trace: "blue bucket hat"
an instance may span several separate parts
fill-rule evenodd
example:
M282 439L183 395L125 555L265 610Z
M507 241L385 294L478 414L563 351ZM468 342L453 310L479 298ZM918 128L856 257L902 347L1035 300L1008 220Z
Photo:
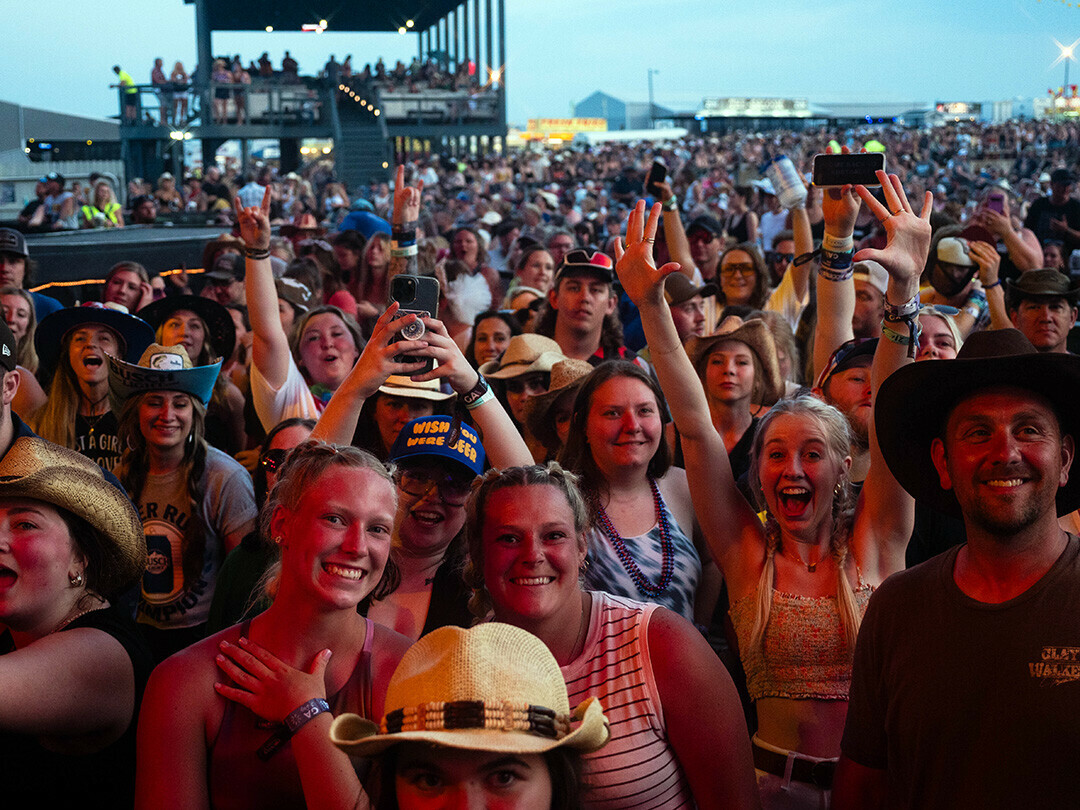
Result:
M447 442L451 429L453 418L449 416L431 416L414 419L404 426L395 441L389 455L392 462L433 461L449 460L472 476L480 475L483 471L485 460L485 453L475 430L466 424L460 424L460 439L451 447Z

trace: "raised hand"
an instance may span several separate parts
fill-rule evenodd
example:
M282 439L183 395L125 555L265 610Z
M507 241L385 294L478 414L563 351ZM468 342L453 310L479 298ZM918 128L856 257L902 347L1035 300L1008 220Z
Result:
M1000 255L995 247L983 241L971 241L969 245L969 253L979 267L978 273L980 282L986 287L996 283L999 277Z
M240 637L238 646L225 641L220 643L216 664L235 684L215 683L215 690L221 695L246 707L265 720L279 724L295 709L310 700L326 697L325 672L332 653L328 648L317 654L306 671L293 668L253 641Z
M657 269L653 255L653 246L662 208L660 203L654 204L646 219L645 201L639 200L630 215L627 223L626 248L622 247L622 240L615 239L616 271L625 292L639 308L646 304L657 304L664 299L664 280L666 276L681 269L678 263L670 262Z
M255 206L246 208L242 207L239 197L234 197L234 210L241 237L249 248L256 249L265 249L269 247L271 232L269 215L271 200L271 187L267 186L260 206Z
M435 318L423 318L426 330L424 337L428 347L423 354L436 360L437 364L432 371L413 376L413 381L422 382L434 379L446 379L457 394L466 394L475 387L478 381L478 373L467 361L456 342L450 337L444 324Z
M858 185L855 190L884 227L887 238L886 249L863 249L854 256L855 261L872 260L881 263L893 278L917 286L918 279L924 268L931 241L930 215L933 207L933 197L930 191L925 192L922 209L918 215L914 213L899 178L879 170L876 174L882 185L886 206L878 202L864 186Z
M404 165L398 165L396 169L393 202L392 223L396 226L414 222L418 219L423 188L424 184L422 179L418 179L415 187L405 185L404 178Z
M407 376L418 373L424 362L395 362L394 357L404 354L428 356L429 352L425 351L429 345L427 338L419 340L392 342L393 337L404 327L416 320L416 315L410 313L398 317L399 302L393 302L379 318L374 326L371 336L349 376L361 382L361 395L365 398L373 396L389 375Z

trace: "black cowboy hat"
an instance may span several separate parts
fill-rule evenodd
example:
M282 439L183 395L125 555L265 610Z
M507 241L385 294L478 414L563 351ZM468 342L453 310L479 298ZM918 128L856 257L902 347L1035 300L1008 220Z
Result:
M232 356L236 340L236 327L231 315L225 307L214 300L192 295L174 295L156 300L139 310L137 315L148 323L155 333L159 326L178 310L189 310L195 313L206 323L208 331L207 335L214 350L219 356L226 359ZM131 362L139 362L137 357Z
M1037 352L1025 336L1013 328L972 333L954 360L929 360L903 366L883 381L875 402L874 418L879 446L891 472L910 495L944 513L961 517L960 506L952 491L943 489L930 452L933 439L941 437L952 408L964 398L988 387L1007 386L1027 390L1046 398L1054 407L1062 433L1080 441L1080 413L1074 404L1080 399L1080 357L1062 353ZM1080 474L1073 474L1057 493L1057 514L1062 516L1080 507Z

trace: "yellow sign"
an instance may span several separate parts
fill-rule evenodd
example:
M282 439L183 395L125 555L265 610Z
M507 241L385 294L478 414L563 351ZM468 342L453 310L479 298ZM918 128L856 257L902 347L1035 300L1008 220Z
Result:
M550 132L567 133L586 132L590 131L597 132L607 131L608 128L606 118L541 118L537 119L529 119L527 125L527 132Z

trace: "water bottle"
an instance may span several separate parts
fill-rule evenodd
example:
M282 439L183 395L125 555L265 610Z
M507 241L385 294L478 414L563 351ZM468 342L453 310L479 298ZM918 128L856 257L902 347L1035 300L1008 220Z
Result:
M783 207L789 209L801 206L806 202L807 190L791 160L785 155L780 154L764 165L763 170L770 181Z

